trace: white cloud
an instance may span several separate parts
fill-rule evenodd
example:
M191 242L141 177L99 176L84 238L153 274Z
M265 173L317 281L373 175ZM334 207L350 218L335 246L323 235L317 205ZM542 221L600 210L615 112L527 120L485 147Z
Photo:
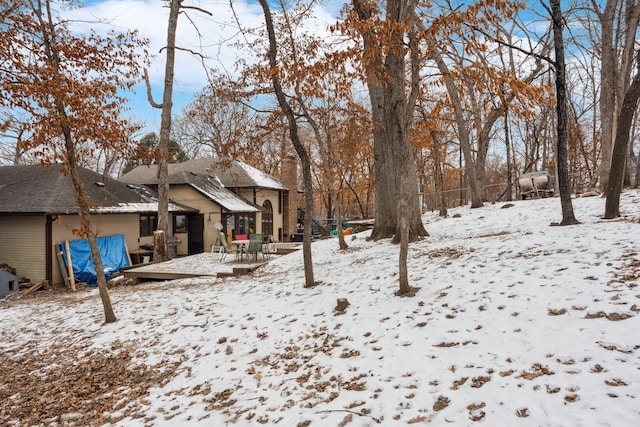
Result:
M173 114L177 114L207 82L207 69L216 68L233 72L236 61L247 54L235 45L241 35L237 23L238 19L244 28L257 28L263 25L264 21L262 10L257 2L233 1L233 11L229 2L210 0L189 0L183 4L211 12L211 16L194 9L185 10L179 17L175 44L183 50L176 53L174 88L174 103ZM90 28L102 33L115 29L128 30L137 29L142 37L150 39L149 51L156 56L148 69L154 92L154 97L157 102L161 102L165 65L165 55L163 49L166 45L168 17L169 10L166 2L155 0L94 0L85 2L85 6L74 11L72 16L84 22L75 26L77 31L86 31ZM147 101L144 85L140 84L136 89L136 94L130 97L133 116L147 122L147 131L158 131L160 123L160 110L152 109ZM336 20L332 11L318 8L315 21L304 27L315 32L328 34L327 25ZM198 54L194 55L184 50L192 51ZM103 24L95 24L98 20Z
M221 65L230 70L237 57L237 50L230 45L237 35L238 31L234 26L234 18L228 3L209 1L196 1L188 4L209 12L211 16L193 9L184 11L179 18L175 44L182 49L192 51L198 55L182 51L177 51L175 69L176 84L186 89L197 90L203 86L206 80L206 73L202 63L209 67ZM74 17L91 22L99 20L105 23L99 25L91 24L79 26L82 30L89 26L100 32L112 29L132 30L137 29L142 37L148 38L150 42L149 51L156 56L149 69L151 81L155 85L161 85L164 79L165 57L163 49L166 45L168 17L169 10L164 2L153 0L109 0L90 4L75 11ZM234 5L243 25L255 26L260 25L262 17L260 8L242 3Z

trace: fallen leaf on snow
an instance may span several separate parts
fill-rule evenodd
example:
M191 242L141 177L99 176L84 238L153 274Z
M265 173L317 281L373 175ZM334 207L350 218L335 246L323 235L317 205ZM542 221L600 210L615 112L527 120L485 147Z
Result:
M576 394L569 394L565 396L564 399L567 402L574 402L578 400L579 400L579 396Z
M439 396L433 406L433 410L435 411L439 411L444 409L449 405L450 401L447 397L443 396Z
M622 380L620 379L615 378L613 379L604 381L605 383L606 384L610 386L627 386L628 384Z

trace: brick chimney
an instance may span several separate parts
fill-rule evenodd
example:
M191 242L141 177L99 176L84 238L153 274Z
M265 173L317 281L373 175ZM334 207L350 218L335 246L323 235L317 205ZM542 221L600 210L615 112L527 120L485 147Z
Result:
M297 233L297 209L299 205L298 186L298 175L297 160L295 156L291 154L287 154L282 160L281 177L281 181L289 190L288 194L285 194L283 198L283 241L288 242L291 235Z

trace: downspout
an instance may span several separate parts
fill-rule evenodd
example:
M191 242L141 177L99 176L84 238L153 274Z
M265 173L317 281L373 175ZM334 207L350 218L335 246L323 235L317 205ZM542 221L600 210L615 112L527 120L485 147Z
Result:
M53 215L46 215L45 236L45 270L46 280L48 280L50 284L53 284L53 247L52 228L52 224L54 220Z
M254 232L257 232L258 228L257 213L254 213L253 216L253 222L254 222L253 226ZM254 205L257 205L257 192L255 186L253 189L253 201ZM261 227L260 230L262 231Z

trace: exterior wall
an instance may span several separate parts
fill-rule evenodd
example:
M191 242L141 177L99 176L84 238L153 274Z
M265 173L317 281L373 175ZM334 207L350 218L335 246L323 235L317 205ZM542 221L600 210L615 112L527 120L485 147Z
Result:
M32 283L38 283L46 278L46 262L45 239L46 216L40 215L38 216L28 216L0 217L0 260L0 264L5 263L16 269L17 276L29 278Z
M0 217L0 263L6 263L15 268L18 276L29 278L33 284L46 279L46 216L42 215L26 216ZM116 234L124 234L129 251L138 247L139 227L139 214L111 214L92 216L93 225L96 227L98 236L104 236ZM61 215L52 223L52 240L54 247L52 251L52 284L58 284L64 282L57 256L57 251L55 245L66 240L77 240L77 236L73 235L72 228L79 228L79 217L75 215Z
M278 229L283 227L283 219L284 207L279 212L280 200L279 202L280 191L276 190L262 189L258 189L254 192L254 188L240 189L235 193L241 197L261 207L262 207L266 199L271 202L273 210L273 236L274 240L278 240ZM255 214L256 220L256 233L262 233L262 213L259 212Z
M139 214L116 214L94 215L91 216L92 225L98 237L119 234L124 234L127 247L130 250L138 248L139 242ZM62 283L64 282L57 257L55 245L66 240L76 240L80 238L73 234L72 230L80 227L79 215L60 215L56 221L52 224L52 241L54 245L53 258L52 262L53 268L53 283ZM42 232L44 239L44 226Z
M186 185L172 185L170 188L170 198L174 201L199 210L200 213L204 215L204 250L208 251L214 244L221 235L215 227L215 223L222 223L222 208L191 187ZM243 198L260 206L267 200L271 202L273 209L273 216L274 238L277 238L278 228L283 228L283 213L278 211L280 192L277 190L266 190L262 189L254 191L251 187L251 189L240 189L236 194ZM183 243L177 247L179 256L188 254L188 235L184 233L175 234ZM256 213L256 232L261 232L262 218L261 213Z
M174 201L199 210L200 214L204 214L204 252L209 251L220 234L215 227L215 224L222 221L221 214L222 208L208 199L200 193L189 186L184 185L172 185L170 188L170 193L169 197ZM175 234L183 243L177 247L178 251L178 255L188 255L188 235L184 233Z
M283 207L283 240L288 242L291 235L297 233L297 209L303 201L299 196L297 191L298 185L298 171L296 158L292 155L288 155L282 160L281 181L289 190Z
M278 241L278 229L283 227L283 212L278 210L280 203L279 199L280 195L280 191L276 190L261 190L256 193L256 204L263 207L265 200L269 200L272 206L273 212L273 239ZM263 232L261 228L262 226L262 213L256 213L256 221L258 232Z

